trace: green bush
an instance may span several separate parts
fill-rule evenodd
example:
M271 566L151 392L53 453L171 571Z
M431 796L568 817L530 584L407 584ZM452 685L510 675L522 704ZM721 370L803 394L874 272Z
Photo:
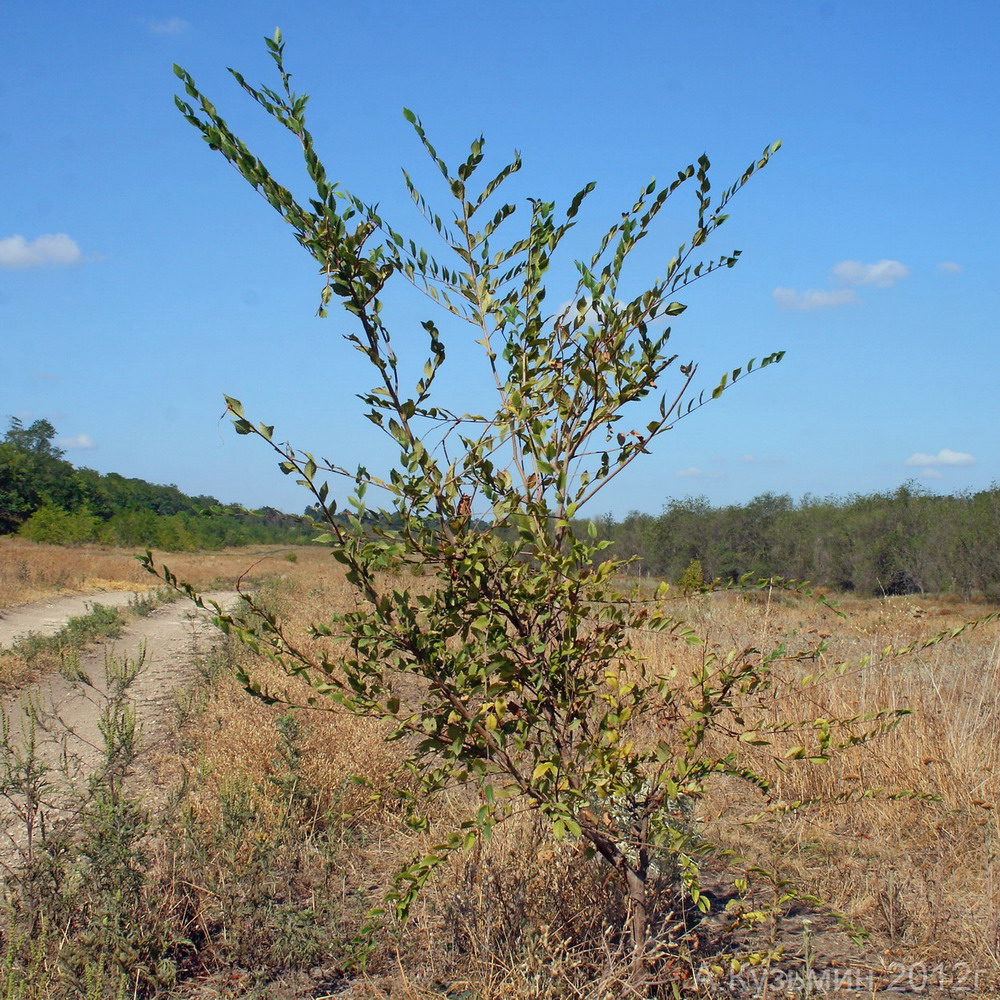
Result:
M694 558L689 564L678 581L678 586L683 594L688 595L695 593L705 587L706 583L701 562Z
M48 502L34 512L20 528L18 532L21 536L40 543L67 545L79 544L96 540L101 523L101 519L91 514L86 507L74 512L70 512Z

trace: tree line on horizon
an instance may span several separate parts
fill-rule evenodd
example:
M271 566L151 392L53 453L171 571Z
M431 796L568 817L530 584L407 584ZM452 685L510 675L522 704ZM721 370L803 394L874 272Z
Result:
M935 495L909 482L892 491L842 497L805 497L796 502L789 494L764 493L744 504L713 506L704 496L669 500L659 515L633 511L620 520L605 514L594 521L599 538L612 540L614 557L633 558L634 572L674 582L735 582L743 576L792 578L863 596L946 591L1000 600L1000 487L951 495ZM99 543L176 550L212 549L247 544L310 543L317 511L308 508L300 518L269 507L252 512L207 495L189 496L174 485L155 485L140 479L73 466L55 442L56 430L48 420L37 420L28 426L14 417L0 445L0 534L17 534L35 541L57 544Z
M609 516L597 519L598 536L612 540L615 556L633 556L635 572L672 581L681 579L732 582L747 574L755 578L779 576L866 596L951 592L1000 600L1000 486L952 495L934 495L911 482L891 491L841 497L805 497L796 502L790 495L767 492L742 505L712 506L704 496L669 500L659 516L633 511L619 521Z
M0 534L18 534L34 541L55 544L79 544L88 542L175 550L214 549L237 545L279 543L307 543L312 536L310 521L267 507L253 512L206 495L188 496L175 485L155 485L141 479L72 466L55 442L56 430L50 422L41 418L28 425L14 416L0 445Z

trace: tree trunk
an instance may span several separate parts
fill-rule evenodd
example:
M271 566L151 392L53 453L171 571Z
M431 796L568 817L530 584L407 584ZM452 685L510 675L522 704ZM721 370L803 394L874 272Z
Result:
M648 858L645 850L640 850L640 864L634 868L618 846L596 830L584 828L584 835L621 876L625 889L628 906L627 929L631 943L632 984L641 984L649 975L648 960L649 916L647 905L647 890Z
M634 981L641 981L648 973L647 961L648 941L648 927L649 921L646 897L646 879L638 873L626 866L624 871L629 909L628 921L632 947L632 972Z

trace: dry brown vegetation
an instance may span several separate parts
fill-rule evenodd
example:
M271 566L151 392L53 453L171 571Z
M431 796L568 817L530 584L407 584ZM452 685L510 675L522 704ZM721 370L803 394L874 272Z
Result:
M995 972L1000 966L1000 889L995 876L1000 788L1000 712L996 698L1000 675L1000 650L995 629L985 628L918 654L854 671L814 687L786 686L771 708L775 718L843 717L884 708L908 708L912 713L898 728L874 742L854 748L820 766L798 766L776 776L774 798L784 802L833 798L846 790L857 790L846 803L776 813L765 822L741 826L732 821L746 811L749 804L722 788L709 804L710 827L719 839L801 884L871 932L876 951L899 962L961 962ZM831 634L827 661L859 662L893 644L896 648L985 614L989 608L930 599L896 598L887 600L843 603L846 620L798 602L713 604L699 612L705 627L732 642L794 641L811 629ZM921 798L891 799L891 793L916 792ZM864 797L864 789L883 789L882 794ZM823 661L807 668L822 671Z
M147 590L158 586L157 582L137 561L133 550L100 545L60 546L40 544L16 537L0 537L0 610L64 594L93 594L111 590ZM284 572L287 547L261 546L200 553L155 553L158 562L165 562L183 579L201 589L232 589L241 578L248 585L265 576L273 576ZM295 551L312 552L306 548Z
M829 635L828 652L777 687L781 695L769 706L776 719L843 717L884 708L909 708L913 714L891 733L823 765L796 763L783 773L756 748L744 752L775 779L771 805L742 787L720 786L701 806L697 820L723 845L822 899L872 935L864 948L854 947L843 931L824 935L825 961L869 963L962 963L997 974L1000 892L994 874L997 839L998 710L995 695L1000 672L996 631L987 628L895 662L873 666L803 689L797 677L843 661L852 662L962 624L990 610L972 603L912 598L843 602L844 618L803 596L725 594L691 599L685 609L702 632L721 648L796 646ZM481 997L559 996L574 977L584 982L613 957L602 927L615 908L600 868L582 858L575 845L551 843L532 816L524 816L456 862L432 885L407 930L377 952L369 969L371 995L418 995L437 984L459 984ZM346 828L362 841L340 857L344 898L373 902L398 866L435 838L407 831L389 799L370 800L403 779L379 724L323 713L308 718L302 773L349 817ZM258 745L280 711L247 701L227 684L219 687L211 711L213 737L200 745L218 781L261 782L259 763L274 752ZM352 599L330 564L307 558L280 590L280 602L300 629L326 606ZM793 923L779 918L739 940L743 949L778 944L791 953L801 944ZM854 791L849 801L787 811L779 805ZM687 653L647 638L647 656L680 662ZM373 784L365 793L345 792L345 777L357 771ZM256 674L296 694L270 664L255 664ZM448 801L433 806L441 829L449 825ZM764 899L769 880L757 879ZM917 798L891 798L907 791Z
M217 663L181 703L176 744L158 761L160 783L175 789L172 805L154 823L149 841L151 863L142 904L171 963L156 995L184 997L322 997L351 983L351 996L518 998L623 996L609 925L621 914L604 872L572 843L553 843L532 814L518 816L450 865L431 884L405 929L385 920L364 973L348 971L358 929L401 864L423 851L461 810L445 796L432 803L430 832L409 830L393 790L409 785L397 745L384 743L384 724L331 711L296 712L251 699ZM786 961L801 961L803 914L817 921L817 967L833 962L868 968L924 963L982 970L980 996L1000 972L1000 887L997 883L1000 649L995 628L983 628L909 656L803 687L800 677L958 626L989 611L978 604L922 597L841 603L846 618L802 595L765 593L700 595L678 605L718 648L803 648L827 636L827 650L816 660L785 666L772 701L758 709L778 719L842 717L885 708L909 708L913 714L884 736L824 764L774 764L793 737L778 736L776 748L744 747L743 754L775 779L770 801L732 784L718 786L698 807L694 822L745 860L731 864L736 873L757 865L826 901L871 935L859 948L812 904L785 905L759 927L724 933L726 921L715 918L711 935L689 915L678 914L678 965L695 965L715 952L785 949ZM299 548L294 562L277 552L265 564L273 579L259 591L303 636L308 622L355 598L326 551ZM140 584L126 552L47 549L15 542L3 545L40 589L57 585L53 568L64 558L66 588L96 578ZM166 559L172 570L203 586L234 579L255 560L245 551ZM227 653L272 687L301 702L308 689L241 647ZM647 657L679 668L701 652L643 636ZM773 900L775 881L757 874L745 909ZM707 879L724 886L721 865L712 864ZM827 800L809 809L788 806L809 799ZM851 789L856 793L840 805L829 801Z

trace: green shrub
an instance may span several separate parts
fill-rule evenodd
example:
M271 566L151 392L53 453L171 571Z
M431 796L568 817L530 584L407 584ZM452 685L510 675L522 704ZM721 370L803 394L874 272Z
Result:
M706 585L701 562L693 558L678 581L678 587L685 596L692 594L703 589Z
M66 545L78 544L93 541L98 537L101 520L88 512L85 508L72 513L52 504L45 504L33 513L17 532L23 537L39 543Z

